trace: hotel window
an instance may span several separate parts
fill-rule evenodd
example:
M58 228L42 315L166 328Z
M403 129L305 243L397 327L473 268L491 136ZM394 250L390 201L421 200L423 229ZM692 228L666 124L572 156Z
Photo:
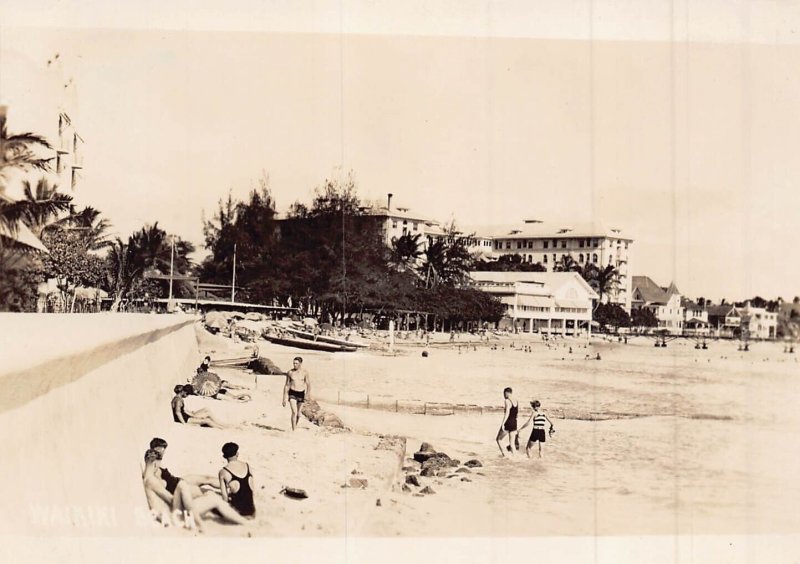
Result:
M552 259L553 263L556 263L557 261L557 256L554 252L552 255Z
M544 255L543 256L543 263L546 264L548 263L548 258L546 254Z
M413 224L413 230L416 231L418 230L418 224L419 223L415 222Z
M532 263L533 259L532 255L528 255L528 259L527 261L528 263Z
M549 247L549 241L545 240L544 243L543 249L544 247L544 249L548 249Z
M596 239L592 239L592 246L596 248L597 246L598 248L598 240Z
M582 252L580 255L579 253L579 262L581 265L584 261L584 256Z
M506 249L511 249L511 241L506 241Z
M582 248L584 247L584 240L580 240L579 243L579 247Z
M552 240L552 244L553 248L557 248L557 240L553 239L555 240Z
M532 249L533 247L533 242L532 240L528 240L527 243L527 248Z
M595 252L592 256L592 261L593 263L597 263L598 261L598 256Z
M523 242L521 241L517 241L517 249L521 249L523 246Z
M561 248L566 248L567 244L567 242L566 240L562 240L561 243Z

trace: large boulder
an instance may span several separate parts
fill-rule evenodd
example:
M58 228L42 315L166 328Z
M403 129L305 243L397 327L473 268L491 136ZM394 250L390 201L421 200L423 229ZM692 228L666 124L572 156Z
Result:
M465 462L464 466L471 468L478 467L482 467L482 463L478 460L476 459L472 459L466 462Z
M274 375L283 375L287 373L280 368L273 362L269 359L265 357L259 357L252 360L248 366L250 369L259 374Z
M413 455L415 461L423 463L431 457L438 453L436 451L432 446L432 445L426 442L423 442L420 447L419 451Z
M422 468L421 475L436 475L440 470L453 467L457 467L460 465L460 461L450 458L446 453L441 452L435 453L426 459L422 464Z

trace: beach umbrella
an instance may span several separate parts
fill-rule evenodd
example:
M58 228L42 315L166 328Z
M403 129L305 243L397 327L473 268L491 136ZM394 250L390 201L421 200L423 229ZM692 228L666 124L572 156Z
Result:
M196 394L201 396L208 397L216 395L219 391L221 387L221 379L217 374L206 371L198 373L192 380L192 386Z
M262 321L263 317L261 313L255 312L249 312L245 314L245 318L246 320L255 321Z

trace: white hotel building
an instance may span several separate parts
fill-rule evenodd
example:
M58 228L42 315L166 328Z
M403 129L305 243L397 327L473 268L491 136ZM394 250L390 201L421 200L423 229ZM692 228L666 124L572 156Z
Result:
M478 246L469 250L474 251L484 250L486 241L491 241L491 252L488 256L496 259L503 255L519 255L524 263L541 263L549 272L553 272L555 265L561 261L563 256L570 256L581 268L590 262L601 268L611 264L618 272L619 276L616 286L609 297L610 302L619 304L629 313L631 306L631 279L629 261L629 253L633 240L622 233L620 229L606 227L600 224L575 224L570 226L547 224L537 220L527 220L521 225L498 227L481 227L465 230L476 233L475 241Z
M592 302L598 296L580 275L574 272L488 272L474 271L469 273L477 288L498 298L504 307L504 315L499 324L501 328L527 333L540 333L578 336L591 334Z

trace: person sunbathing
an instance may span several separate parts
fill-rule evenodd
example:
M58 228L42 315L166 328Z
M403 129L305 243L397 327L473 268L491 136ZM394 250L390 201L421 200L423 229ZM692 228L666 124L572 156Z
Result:
M252 399L250 394L232 391L234 387L240 389L247 389L243 387L231 385L227 380L222 380L220 390L214 395L214 399L232 401L247 402Z
M179 391L177 385L174 390L176 394L171 403L173 418L176 423L197 425L223 429L227 427L215 419L207 409L201 409L191 412L185 411L185 398L193 394L193 387L189 384L181 386Z
M184 524L192 523L200 532L204 531L202 517L208 513L213 512L225 520L233 523L243 525L249 522L243 517L217 494L210 492L198 495L185 480L178 480L172 492L168 490L166 481L162 478L160 465L161 455L154 449L148 449L144 456L145 466L142 475L146 498L150 509L160 515L164 515L166 508L173 508L172 514L173 524L177 524L177 515L183 515Z

